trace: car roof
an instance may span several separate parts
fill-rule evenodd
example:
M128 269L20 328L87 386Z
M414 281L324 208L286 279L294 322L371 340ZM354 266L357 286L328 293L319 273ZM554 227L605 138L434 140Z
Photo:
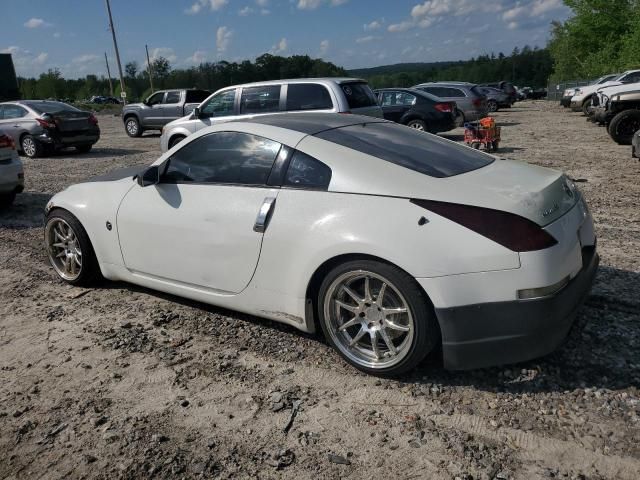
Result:
M352 77L318 77L316 78L304 78L286 79L262 81L232 85L219 89L222 90L233 88L256 86L285 84L304 83L339 84L360 82L363 83L368 83L364 79Z
M460 86L466 86L471 87L476 85L476 84L468 82L446 81L439 81L435 82L428 82L422 83L416 86L425 86L436 85L441 86L445 85Z
M343 127L357 125L375 123L394 123L380 118L348 114L322 113L287 113L261 116L250 119L240 119L244 123L253 123L267 125L291 130L310 135L315 135L321 132Z

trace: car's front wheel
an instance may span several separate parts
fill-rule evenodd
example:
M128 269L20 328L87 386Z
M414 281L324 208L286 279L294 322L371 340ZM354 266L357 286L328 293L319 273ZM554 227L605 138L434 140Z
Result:
M413 278L395 266L371 260L358 260L344 263L331 270L322 282L318 298L318 314L323 332L328 341L350 364L369 374L392 376L404 373L416 367L439 342L439 332L433 312L419 286Z
M77 218L67 211L56 208L47 217L45 227L45 244L49 261L60 278L72 285L86 286L91 284L101 277L98 263L92 245L86 232Z
M176 135L169 140L169 143L168 148L170 149L172 148L183 140L185 139L185 137L181 135Z
M487 103L487 105L489 112L494 112L498 111L498 105L497 101L493 100L489 100Z
M78 152L81 153L87 153L91 151L93 146L92 144L86 144L84 145L79 145L75 147Z
M631 145L635 132L640 130L640 110L632 109L628 110L625 110L617 114L611 121L608 128L608 131L613 140L620 145Z

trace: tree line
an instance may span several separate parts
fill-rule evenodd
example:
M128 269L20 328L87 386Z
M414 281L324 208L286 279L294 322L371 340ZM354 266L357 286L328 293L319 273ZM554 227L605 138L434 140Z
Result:
M594 78L603 75L640 67L640 0L564 0L564 4L571 8L573 15L565 22L553 22L550 41L548 47L552 55L554 71L551 80L558 82L566 80Z
M288 57L267 54L263 54L252 62L248 60L240 62L205 62L187 69L173 69L167 58L159 57L151 62L152 78L155 90L170 88L199 88L213 91L229 85L274 79L343 76L347 74L344 69L321 59L315 59L305 55L295 55ZM77 79L65 79L57 69L52 69L36 78L18 78L22 98L37 99L55 98L73 101L83 101L94 95L110 95L108 78L91 75ZM128 100L145 99L151 92L148 72L145 65L141 67L137 62L128 62L125 66L124 82ZM120 82L116 79L112 79L115 96L120 97Z
M466 61L450 62L434 64L410 64L410 68L404 65L398 65L395 72L389 67L385 67L385 73L368 75L366 70L356 70L355 73L360 73L367 78L373 88L392 87L409 87L420 83L436 81L464 81L474 83L489 83L505 80L519 86L527 86L535 88L545 86L552 71L553 62L549 50L535 47L525 46L521 49L516 47L510 55L499 53L484 54ZM370 69L374 72L378 69Z

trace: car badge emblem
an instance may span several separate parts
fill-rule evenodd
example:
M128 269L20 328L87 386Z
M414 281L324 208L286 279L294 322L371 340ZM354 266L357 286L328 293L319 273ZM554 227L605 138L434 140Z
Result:
M548 209L544 210L542 213L543 217L546 217L550 215L559 209L559 205L556 203L554 203L554 205Z
M575 195L567 183L563 184L563 188L565 192L569 198L573 198L574 196Z

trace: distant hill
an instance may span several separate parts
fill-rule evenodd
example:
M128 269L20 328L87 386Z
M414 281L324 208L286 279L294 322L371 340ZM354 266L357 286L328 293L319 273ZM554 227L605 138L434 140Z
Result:
M434 62L402 63L366 68L346 70L350 76L359 77L370 77L376 75L387 75L404 72L411 73L428 71L434 69L442 69L461 62L449 61L442 62Z

